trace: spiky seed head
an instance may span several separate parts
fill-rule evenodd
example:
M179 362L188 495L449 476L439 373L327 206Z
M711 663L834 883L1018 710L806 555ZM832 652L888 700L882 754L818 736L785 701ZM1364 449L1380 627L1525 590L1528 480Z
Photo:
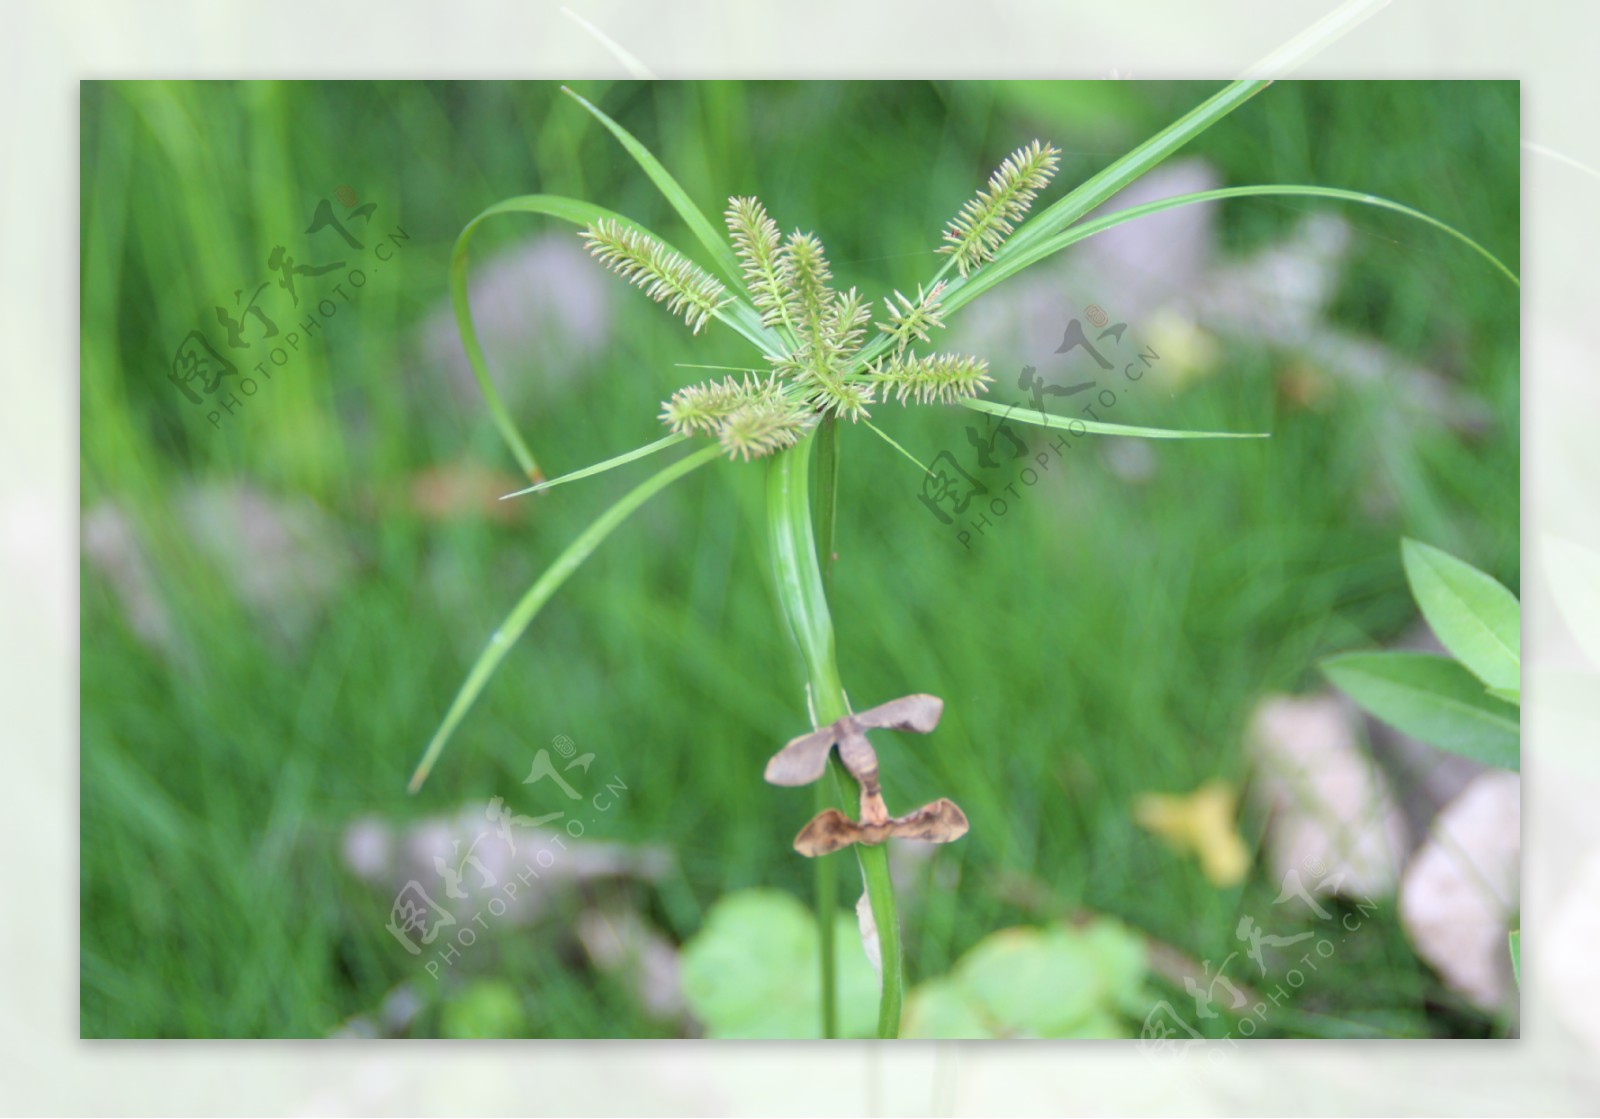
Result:
M695 333L729 298L722 284L688 259L641 230L610 218L590 224L582 233L586 246L594 257L631 283L642 288L649 297L658 302L665 302L671 311L682 316Z
M966 203L961 210L947 225L939 252L954 255L960 274L965 277L974 267L992 258L1014 227L1026 214L1038 192L1046 186L1057 169L1060 151L1036 140L1009 155L990 177L987 187Z
M987 361L973 356L947 353L918 357L899 355L874 365L867 378L874 387L882 388L885 398L891 391L902 404L912 398L921 403L952 403L962 398L975 396L986 391L990 380Z
M751 373L741 381L731 377L681 388L664 404L661 419L680 435L707 434L717 438L730 457L750 458L768 454L797 442L816 420L816 412L802 398L785 391L785 386L774 376L760 378Z
M867 302L854 287L844 293L834 295L813 329L804 330L800 346L793 353L772 358L775 374L800 387L807 402L818 411L856 420L866 415L866 406L874 400L871 387L849 377L845 371L848 362L861 347L870 312Z
M725 419L735 411L750 404L768 402L783 399L783 389L775 376L761 378L750 372L741 380L730 377L680 388L664 404L660 418L677 434L688 435L699 433L714 434Z
M888 314L888 322L876 324L879 331L890 335L893 348L897 351L903 351L915 340L926 343L931 340L930 331L944 328L943 314L940 303L945 284L942 280L926 292L919 284L916 301L911 300L899 291L894 292L893 300L884 299Z
M846 361L860 348L866 326L871 316L870 307L853 286L847 292L836 296L824 319L820 341L835 361Z
M829 284L832 277L821 242L816 236L796 230L788 237L779 253L791 278L792 288L791 308L804 341L815 339L834 296Z
M855 422L869 416L868 406L875 402L874 386L858 380L840 380L825 386L817 386L808 397L808 402L820 412L832 414L840 418Z
M739 457L746 460L767 455L794 445L809 431L816 419L816 414L801 402L778 396L771 399L751 401L736 408L725 417L717 428L717 436L721 445L730 458Z
M753 303L761 315L763 324L769 326L784 325L794 329L792 310L795 299L792 264L780 251L781 236L778 227L756 197L732 197L724 216Z
M950 402L984 392L990 379L984 360L960 354L909 355L913 342L929 343L933 331L943 328L942 282L918 291L915 301L896 291L877 330L890 336L891 353L862 375L849 372L871 320L871 307L855 288L835 294L823 245L814 235L798 231L784 239L758 199L733 197L725 216L744 278L764 324L789 328L790 351L770 358L773 370L764 378L749 372L742 380L729 377L679 389L663 404L661 419L680 435L706 434L715 437L729 456L749 460L795 445L825 414L854 421L868 416L868 407L892 392L900 402ZM590 226L584 236L594 256L684 317L695 330L729 298L716 280L643 230L607 218ZM963 272L990 257L1055 169L1058 152L1035 143L1013 154L997 171L986 189L953 220L943 252L954 252Z

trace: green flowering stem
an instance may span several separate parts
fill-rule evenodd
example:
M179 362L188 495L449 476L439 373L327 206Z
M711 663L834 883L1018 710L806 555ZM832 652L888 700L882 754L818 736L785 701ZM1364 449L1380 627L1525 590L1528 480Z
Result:
M768 526L778 598L804 662L816 725L826 725L848 714L848 706L836 664L834 632L822 578L813 527L809 471L814 435L771 457L768 481ZM855 851L878 934L882 976L878 1036L886 1039L898 1036L903 995L899 925L885 847L855 845ZM822 925L824 1032L829 1034L833 961L830 945L837 888L831 873L818 872L817 886ZM830 760L830 778L818 784L819 806L825 806L856 785L836 759ZM819 865L830 862L835 855L818 858Z
M837 860L825 857L814 860L816 919L818 923L822 1029L823 1038L838 1037L836 949ZM839 454L838 421L832 416L821 419L816 432L817 472L814 503L816 550L820 557L824 595L832 590L834 535ZM837 774L831 772L828 778L815 784L815 811L838 806L841 795Z

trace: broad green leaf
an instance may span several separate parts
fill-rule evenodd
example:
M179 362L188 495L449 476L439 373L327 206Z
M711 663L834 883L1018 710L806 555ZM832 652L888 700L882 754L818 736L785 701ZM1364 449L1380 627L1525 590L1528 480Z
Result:
M1480 682L1460 664L1447 657L1413 653L1350 653L1323 661L1321 666L1332 682L1373 715L1401 731L1445 750L1491 765L1517 770L1520 759L1519 710L1485 694Z
M419 790L447 742L515 642L563 583L585 562L602 541L631 514L662 489L722 453L720 447L713 444L670 465L640 484L597 517L556 559L533 584L492 635L463 683L408 784L411 792Z
M1096 957L1074 941L1047 937L1037 929L1007 929L984 938L959 964L958 978L985 1017L1004 1024L1022 1036L1051 1037L1062 1035L1092 1016L1099 1002Z
M1520 930L1514 930L1510 932L1508 945L1515 980L1520 987Z
M1515 596L1489 575L1438 549L1406 538L1402 543L1404 566L1414 595L1423 614L1441 644L1491 689L1512 690L1520 687L1520 606Z
M820 1019L819 942L817 923L810 911L792 895L773 889L749 889L726 895L712 906L701 929L685 943L681 959L682 986L687 1004L710 1038L817 1039ZM879 982L864 952L853 916L837 915L835 935L841 1037L863 1038L874 1036Z
M998 1024L984 1018L975 1002L961 983L949 978L929 980L917 986L907 998L903 1036L908 1039L991 1040L1005 1036Z
M1246 433L1186 431L1104 423L1059 415L978 398L964 398L958 401L962 407L1034 425L1066 430L1075 434L1089 433L1160 439L1219 439L1268 438L1268 433Z
M907 1008L906 1036L919 1038L1090 1037L1129 1037L1153 1001L1146 985L1147 957L1143 939L1114 920L1100 918L1082 926L1015 927L989 934L962 958L948 977L924 983L911 993Z
M1503 700L1508 703L1520 706L1520 689L1516 688L1509 689L1491 688L1486 689L1488 694L1496 698Z

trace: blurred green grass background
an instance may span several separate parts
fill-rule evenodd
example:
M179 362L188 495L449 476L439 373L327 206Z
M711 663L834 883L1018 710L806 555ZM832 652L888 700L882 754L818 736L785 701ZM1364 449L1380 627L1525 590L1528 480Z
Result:
M809 867L788 849L810 794L762 785L764 758L807 723L798 672L766 582L759 469L720 464L676 486L624 527L559 596L513 653L418 798L404 781L482 642L518 594L596 511L643 474L638 467L519 502L509 519L429 516L408 498L419 472L459 464L513 470L485 414L418 339L447 303L447 253L464 222L502 197L543 191L591 199L692 245L645 177L593 120L549 84L409 83L86 83L82 88L82 499L85 510L113 504L135 528L171 635L159 649L138 634L114 582L86 561L81 590L81 1029L85 1036L322 1036L419 977L429 1002L413 1032L437 1033L449 998L385 932L389 900L340 865L341 830L362 815L409 821L494 796L518 797L532 751L566 733L632 791L590 834L673 848L683 873L647 903L672 937L687 938L716 897L764 884L808 895ZM1231 340L1214 376L1118 421L1274 433L1262 443L1157 444L1151 480L1132 486L1095 453L1077 454L1061 487L1018 503L984 544L968 552L918 504L911 465L861 428L846 431L834 604L843 676L858 704L928 690L948 704L934 739L881 745L892 805L953 795L972 818L972 834L938 855L947 887L926 892L906 927L910 978L936 976L989 930L1083 910L1109 912L1200 960L1227 955L1239 913L1270 903L1277 887L1259 877L1223 892L1130 819L1135 796L1245 777L1242 731L1263 692L1318 687L1317 657L1394 637L1414 621L1396 543L1406 533L1466 556L1515 587L1519 562L1517 293L1461 246L1394 215L1341 210L1358 233L1333 316L1486 402L1493 420L1480 438L1391 425L1394 385L1339 389L1320 410L1287 408L1276 386L1295 356ZM927 278L939 227L1009 150L1037 135L1064 149L1059 185L1076 183L1208 95L1210 83L583 83L574 86L647 143L707 211L733 193L759 193L782 224L820 233L840 279L877 297ZM1231 185L1278 181L1356 188L1413 205L1465 231L1517 267L1519 95L1515 83L1287 83L1274 85L1192 145ZM493 359L522 430L552 476L656 438L658 401L703 373L674 363L747 364L743 342L712 325L699 338L609 277L610 321L598 346L543 340ZM214 426L166 380L177 343L263 279L275 244L320 264L333 241L303 234L316 203L344 186L376 206L367 229L411 238L238 412ZM354 560L327 603L291 633L241 601L234 570L185 532L178 495L195 483L312 500L332 517ZM1492 1036L1506 1028L1463 1005L1412 954L1390 908L1272 1018L1281 1036ZM663 1031L625 993L577 964L559 936L509 929L494 938L492 971L519 993L523 1032L540 1036L652 1036ZM1316 204L1243 200L1221 207L1223 250L1240 255L1279 239ZM960 441L962 415L885 409L878 422L923 459ZM477 235L475 269L557 226L508 217ZM1062 293L1114 309L1116 292ZM989 354L998 369L1016 369L1027 355Z

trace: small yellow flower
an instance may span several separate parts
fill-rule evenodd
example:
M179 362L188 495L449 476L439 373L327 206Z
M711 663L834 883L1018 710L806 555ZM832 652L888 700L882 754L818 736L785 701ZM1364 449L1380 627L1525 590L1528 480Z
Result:
M1142 794L1134 805L1134 818L1138 824L1165 840L1180 852L1194 852L1207 879L1218 888L1232 887L1242 881L1248 871L1251 855L1235 826L1236 793L1230 785L1220 780L1212 780L1188 795Z
M1162 356L1154 369L1163 386L1174 392L1182 391L1210 376L1219 368L1222 356L1220 346L1215 337L1190 318L1171 310L1163 310L1150 317L1141 331L1150 348Z

